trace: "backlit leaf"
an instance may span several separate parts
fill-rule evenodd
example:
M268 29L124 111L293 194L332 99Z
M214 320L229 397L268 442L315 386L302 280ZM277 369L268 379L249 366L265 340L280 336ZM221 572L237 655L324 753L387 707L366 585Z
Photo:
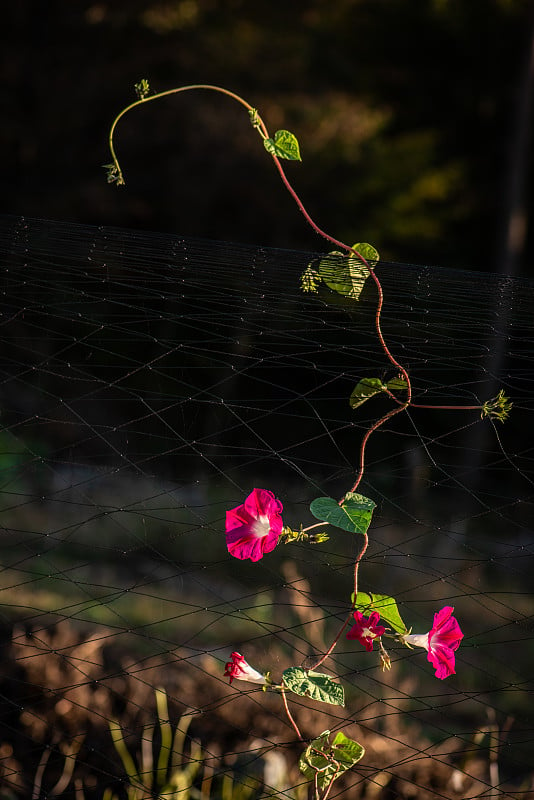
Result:
M317 293L318 289L317 288L321 281L321 279L317 272L310 263L306 269L301 276L301 289L305 292L310 292Z
M302 774L310 781L315 781L316 774L319 788L324 790L343 773L355 765L363 756L365 751L362 745L346 736L343 732L339 731L331 744L329 740L330 731L326 730L309 744L299 760L299 768Z
M371 245L367 243L357 243L352 246L353 250L357 252L363 259L369 263L369 267L373 268L379 260L380 258L378 251ZM355 255L351 256L356 260L361 260Z
M279 158L296 161L301 161L299 146L297 138L291 132L284 130L280 130L275 133L274 138L267 138L263 140L265 148L269 153Z
M371 397L384 391L385 387L381 380L377 378L363 378L358 382L351 395L349 400L350 406L354 409L358 408L362 404Z
M365 243L357 243L352 247L359 255L355 253L348 256L340 251L333 251L320 261L318 271L319 275L328 287L340 294L358 300L370 273L369 268L373 268L379 258L379 254L374 247Z
M407 382L404 377L400 376L391 379L387 381L386 385L389 390L393 392L401 390L407 390Z

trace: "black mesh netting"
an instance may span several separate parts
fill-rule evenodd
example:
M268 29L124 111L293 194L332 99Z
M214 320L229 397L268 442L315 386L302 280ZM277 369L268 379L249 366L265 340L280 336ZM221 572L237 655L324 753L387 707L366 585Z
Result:
M338 498L353 484L363 434L392 404L380 395L353 411L347 400L360 377L394 377L375 331L376 289L368 282L359 303L321 287L317 295L301 292L300 275L319 254L3 216L0 220L1 307L0 454L2 652L0 740L0 797L215 798L308 797L308 784L298 770L299 743L278 696L222 677L232 649L273 675L325 651L349 609L356 547L354 535L334 530L325 545L283 544L256 564L231 558L225 548L225 515L255 487L269 488L283 502L286 525L313 524L308 503L322 494ZM369 441L362 492L376 501L368 554L360 569L360 589L395 595L406 623L423 632L440 606L452 605L466 635L457 654L456 675L439 682L423 652L392 646L392 672L381 672L377 656L343 637L323 668L340 677L347 691L346 707L325 706L293 695L290 706L305 738L341 729L365 746L367 755L332 788L330 798L418 798L531 797L534 793L532 566L534 284L477 272L380 262L376 269L386 296L381 325L391 353L409 369L418 405L477 405L503 389L514 403L508 422L481 421L479 412L414 408L389 420ZM167 718L176 737L172 766L163 756L169 749ZM164 772L181 784L165 790Z

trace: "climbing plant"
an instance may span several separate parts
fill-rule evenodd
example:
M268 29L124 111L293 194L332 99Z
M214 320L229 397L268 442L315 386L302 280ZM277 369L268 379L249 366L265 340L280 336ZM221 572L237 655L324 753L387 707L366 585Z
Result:
M271 136L258 110L238 95L222 87L200 84L180 87L153 94L145 78L135 86L138 97L118 114L110 128L109 143L112 160L106 167L109 182L124 185L124 176L116 153L114 141L117 125L128 112L164 97L189 91L212 91L227 96L246 109L252 128L258 133L286 188L311 227L335 248L307 266L301 277L301 292L315 294L321 292L325 300L338 294L355 304L359 303L364 287L374 285L376 300L374 323L377 336L386 361L386 373L380 377L360 378L346 401L355 412L375 396L384 395L391 401L391 408L371 424L365 432L359 446L353 483L340 498L318 497L311 502L308 512L315 521L289 525L283 523L283 503L268 489L254 487L242 503L226 512L226 544L230 556L255 563L279 546L299 541L316 546L327 540L329 531L336 529L354 537L357 544L353 565L353 591L346 601L345 618L329 646L317 656L311 667L291 666L276 676L251 666L240 652L233 652L225 667L225 675L231 683L235 680L256 684L264 691L279 694L286 715L297 736L305 745L298 765L303 775L313 783L314 800L326 800L336 780L364 757L364 748L339 730L332 738L330 731L323 731L307 744L290 709L290 696L307 697L318 703L345 706L345 690L336 677L320 670L342 637L358 643L369 653L377 652L383 669L389 670L392 664L385 644L424 650L437 678L443 680L456 673L456 653L464 635L450 605L436 610L426 632L414 633L402 618L395 597L360 588L360 568L368 548L375 501L358 492L365 470L366 448L371 435L393 417L411 408L436 408L467 413L478 412L482 419L506 420L512 405L502 390L495 397L479 405L430 406L417 403L408 368L393 355L383 334L381 323L384 294L376 269L380 256L374 246L364 242L347 245L321 229L310 216L288 178L282 161L302 161L299 143L294 133L280 129Z

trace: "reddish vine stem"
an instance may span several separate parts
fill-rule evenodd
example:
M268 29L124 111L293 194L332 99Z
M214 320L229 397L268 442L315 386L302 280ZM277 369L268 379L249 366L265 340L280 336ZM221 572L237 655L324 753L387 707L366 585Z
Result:
M331 779L325 792L323 795L322 800L327 800L328 797L335 781L337 777L338 776L335 772Z
M461 410L463 411L476 410L480 411L482 406L480 404L476 405L449 405L423 404L410 402L410 407L412 408L442 410ZM389 389L385 388L384 391L393 401L402 406L403 401L399 400Z
M292 186L287 177L278 157L272 154L273 160L278 170L284 184L304 216L307 222L317 234L321 236L333 244L340 247L350 253L354 253L368 266L364 258L351 247L333 237L321 229L312 219L304 206L297 193Z
M253 111L253 107L241 97L227 89L215 85L205 84L195 84L175 88L140 98L123 109L114 120L109 133L109 147L113 160L113 164L117 172L117 181L120 185L124 183L122 174L113 144L113 138L116 127L118 123L124 115L134 108L167 96L193 90L210 90L227 96L233 99L246 108L249 113ZM257 120L262 138L268 138L268 130L258 114L258 120Z
M363 438L360 448L360 453L359 468L355 482L349 492L356 492L364 473L365 465L365 454L367 444L371 435L388 420L399 413L403 411L410 405L410 401L405 401L402 405L391 410L381 418L374 423L366 432ZM337 504L341 506L346 498L344 496Z
M360 447L360 459L358 472L354 485L350 491L355 492L359 485L363 476L365 465L365 450L370 436L385 422L411 405L412 389L409 375L405 367L394 358L385 340L381 327L381 314L384 300L382 286L374 270L363 257L357 251L326 233L313 221L296 192L289 181L277 156L271 155L284 184L291 195L310 226L325 239L349 252L358 256L367 267L375 283L378 293L378 300L375 318L375 326L381 346L390 363L400 371L406 381L407 399L401 403L392 393L388 392L401 405L397 408L390 411L368 429ZM356 564L356 568L361 560L362 553ZM344 497L337 504L342 505ZM333 644L335 645L340 633Z
M316 670L331 654L335 648L343 632L351 620L358 590L358 577L359 565L368 547L369 541L367 533L364 533L364 544L355 561L354 570L354 599L353 604L349 613L329 648L314 665L311 669Z
M407 396L405 401L401 403L392 393L388 391L393 400L399 404L371 426L364 435L360 448L359 466L357 476L351 492L356 492L364 473L366 446L371 435L390 418L404 410L411 404L412 390L410 378L406 369L394 358L384 338L381 327L381 315L383 304L383 292L381 284L374 271L365 258L353 248L336 239L321 229L310 216L300 198L287 177L278 157L271 153L273 160L283 182L307 222L316 233L331 243L347 252L356 255L369 270L378 291L378 300L375 318L375 326L381 346L390 363L400 371L406 383ZM205 84L196 84L173 89L150 96L141 98L121 111L112 124L109 136L109 145L113 160L112 174L117 183L123 183L122 173L113 147L113 135L118 122L126 113L135 107L168 95L195 89L212 90L230 97L245 107L254 120L253 125L259 132L263 139L269 138L267 127L255 109L246 101L238 95L221 87ZM352 616L354 605L328 650L316 663L314 669L321 665L332 652ZM363 546L355 561L354 572L354 603L357 595L359 566L368 546L368 536L365 532ZM282 695L286 714L298 737L302 739L300 731L290 712L283 684L282 685ZM344 498L338 502L340 506Z
M375 325L380 343L385 354L393 366L400 370L407 384L407 399L403 405L411 405L412 390L410 378L406 369L395 359L391 353L383 335L381 327L381 316L384 298L381 284L373 268L370 271L378 292L378 301L375 316Z
M334 639L332 643L328 649L314 665L310 669L314 671L323 664L325 660L329 657L335 648L340 637L344 630L350 622L352 615L352 607L351 610Z
M367 531L364 535L364 544L358 556L355 561L354 572L354 591L353 608L354 608L358 591L358 578L359 566L364 555L368 547L369 541Z
M381 316L384 299L382 286L374 270L363 257L357 251L326 233L313 221L287 177L279 159L273 154L273 160L284 184L308 223L315 232L333 244L345 250L358 256L368 269L375 283L378 294L378 301L375 316L375 326L382 349L391 364L398 369L404 378L406 385L407 396L404 402L399 401L391 392L387 393L400 405L390 411L377 421L366 431L360 447L360 455L358 472L351 493L356 491L364 474L366 446L371 435L388 420L411 405L412 389L410 377L406 369L392 354L385 340L381 326ZM368 548L369 541L367 531L364 535L364 544L355 561L353 582L354 590L353 603L351 610L325 654L311 668L315 671L331 654L335 648L343 632L351 620L358 591L359 566ZM325 799L332 787L332 781L325 795ZM284 702L288 715L289 710L284 696ZM344 498L337 503L342 505Z
M412 408L426 409L443 410L463 410L461 411L470 410L481 410L481 405L439 405L427 404L409 403Z
M296 722L293 717L290 711L286 696L284 683L282 681L282 689L281 693L285 710L290 723L295 731L300 740L304 740L301 733Z
M360 484L365 468L365 453L367 444L371 435L389 419L407 408L411 405L412 390L410 378L407 370L394 357L391 353L383 335L381 327L381 315L384 297L381 284L373 269L370 270L378 292L378 301L375 316L375 325L378 337L383 350L392 365L396 367L402 374L406 383L407 398L404 402L399 401L391 392L387 391L397 402L401 403L397 408L391 410L381 418L374 423L366 432L363 438L360 448L360 455L359 466L357 476L354 484L350 491L355 492ZM337 503L342 506L344 498Z

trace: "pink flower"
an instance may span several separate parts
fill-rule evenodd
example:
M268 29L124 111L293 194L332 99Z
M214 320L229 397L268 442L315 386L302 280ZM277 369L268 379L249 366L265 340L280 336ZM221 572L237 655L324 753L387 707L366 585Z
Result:
M241 654L237 652L233 652L231 656L231 661L226 663L224 676L229 678L230 685L234 678L245 681L256 683L263 685L267 683L266 677L258 672L249 665Z
M234 557L241 559L249 558L253 561L257 561L263 557L264 553L270 552L275 548L282 530L283 524L281 513L283 506L271 491L255 488L242 505L226 512L226 539L228 550Z
M385 632L385 628L377 624L380 618L380 614L374 610L367 619L360 611L355 611L354 616L356 623L347 634L347 639L356 639L365 647L368 652L372 652L374 639L382 636Z
M429 634L406 634L402 637L404 642L408 644L423 647L428 651L428 660L434 665L436 677L444 679L455 672L455 657L454 653L458 648L464 635L461 630L456 618L452 616L453 607L448 606L443 608L434 615L434 624Z

